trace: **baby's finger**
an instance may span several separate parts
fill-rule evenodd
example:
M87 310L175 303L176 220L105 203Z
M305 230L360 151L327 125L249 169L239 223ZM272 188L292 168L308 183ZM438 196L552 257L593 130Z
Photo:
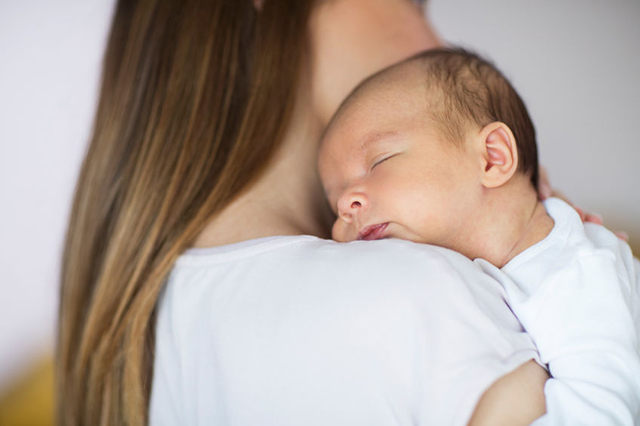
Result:
M600 225L603 225L603 221L602 217L598 214L594 213L586 213L584 216L583 221Z
M585 222L586 217L586 213L580 208L575 206L573 206L576 211L579 215L583 223L584 222Z
M627 233L623 231L619 231L615 232L615 234L619 238L626 242L630 241L629 240L629 237Z

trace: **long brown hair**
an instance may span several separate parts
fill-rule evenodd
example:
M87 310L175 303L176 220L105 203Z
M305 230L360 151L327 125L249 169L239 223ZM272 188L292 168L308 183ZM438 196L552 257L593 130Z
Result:
M254 0L118 0L104 58L101 88L93 134L79 175L63 254L57 351L57 376L58 420L60 424L146 424L152 377L156 303L165 280L177 256L188 247L209 220L259 177L281 141L295 100L295 90L308 42L307 27L313 0L267 0L257 11Z

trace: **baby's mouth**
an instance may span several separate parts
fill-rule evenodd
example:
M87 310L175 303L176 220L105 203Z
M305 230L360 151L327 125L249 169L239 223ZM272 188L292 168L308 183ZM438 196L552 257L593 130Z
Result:
M382 238L382 235L389 223L378 224L365 227L362 231L360 231L357 237L357 240L376 240Z

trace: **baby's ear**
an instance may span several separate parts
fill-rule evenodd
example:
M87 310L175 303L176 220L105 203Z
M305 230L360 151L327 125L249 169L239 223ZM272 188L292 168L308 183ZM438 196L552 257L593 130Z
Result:
M479 141L482 145L483 166L484 170L482 180L483 185L487 188L497 188L508 182L515 173L518 165L518 156L517 147L514 135L508 126L501 122L494 122L485 126L479 133Z

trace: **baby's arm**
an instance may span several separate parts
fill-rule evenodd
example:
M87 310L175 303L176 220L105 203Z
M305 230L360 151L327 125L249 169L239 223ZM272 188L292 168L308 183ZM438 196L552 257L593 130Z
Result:
M538 420L534 425L574 424L633 425L638 423L640 406L640 360L638 356L637 335L631 313L630 283L626 278L617 276L614 259L604 254L590 256L576 259L576 264L546 282L538 289L524 289L525 298L511 306L538 347L543 362L548 363L552 379L548 381L545 387L548 414Z
M570 265L563 265L562 269L542 282L516 284L502 275L502 281L510 306L538 347L543 362L548 364L552 378L545 385L547 414L532 424L537 426L568 424L633 425L640 421L640 363L637 334L632 315L634 290L629 276L610 250L597 249L589 256L577 256ZM493 274L498 278L502 272L494 268Z

